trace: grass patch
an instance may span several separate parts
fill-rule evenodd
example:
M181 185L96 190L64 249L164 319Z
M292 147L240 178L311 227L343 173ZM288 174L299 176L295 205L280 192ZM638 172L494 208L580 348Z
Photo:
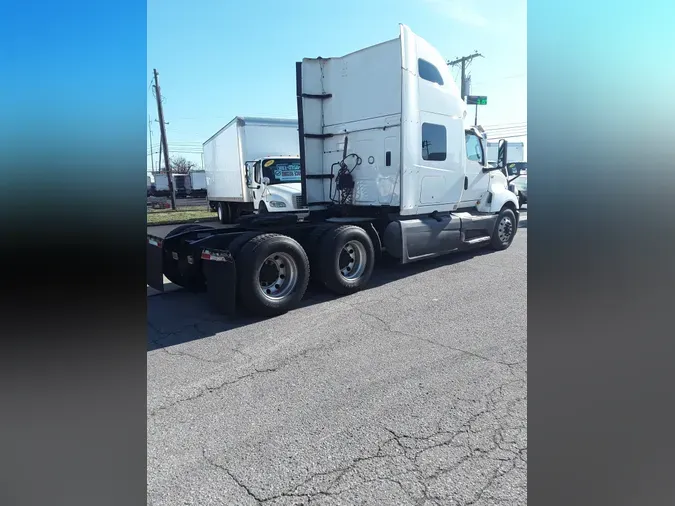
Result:
M188 223L202 221L212 221L217 219L217 214L204 208L184 207L176 210L156 210L148 209L147 216L147 221L148 225Z

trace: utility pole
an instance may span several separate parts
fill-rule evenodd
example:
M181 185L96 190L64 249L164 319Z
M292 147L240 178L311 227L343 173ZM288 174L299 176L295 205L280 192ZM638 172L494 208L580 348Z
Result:
M154 86L157 103L159 120L161 133L161 141L167 172L168 184L170 193L172 210L176 210L175 193L172 176L170 160L167 141L164 117L161 99L161 93L158 78L158 73L156 69L153 68L155 84Z
M466 70L467 64L472 60L477 57L482 57L484 56L476 51L473 54L456 59L452 61L448 61L446 65L452 66L461 65L461 96L464 101L467 94L465 87L466 83Z
M158 167L157 169L158 173L161 173L162 154L162 145L161 140L160 138L159 152Z
M149 131L150 147L151 167L151 172L154 172L154 156L153 152L152 131L152 127L151 129L152 122L149 115L148 114L148 119L149 119L148 123Z
M161 168L162 150L162 144L161 139L160 137L159 152L159 157L157 171L160 172L161 172ZM171 123L169 122L165 122L165 125L169 125ZM159 123L159 120L155 119L154 121L158 123Z

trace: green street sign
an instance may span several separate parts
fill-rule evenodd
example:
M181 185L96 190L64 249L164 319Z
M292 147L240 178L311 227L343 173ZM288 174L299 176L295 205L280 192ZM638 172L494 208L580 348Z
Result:
M487 105L487 96L467 96L467 105Z

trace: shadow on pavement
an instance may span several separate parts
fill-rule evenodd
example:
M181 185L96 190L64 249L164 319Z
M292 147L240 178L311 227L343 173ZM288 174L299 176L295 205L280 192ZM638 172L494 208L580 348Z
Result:
M202 293L191 293L181 289L176 291L147 298L147 312L148 328L147 351L150 351L197 340L258 322L267 318L249 317L242 313L230 316L222 315L214 311L206 295ZM489 249L482 248L471 251L452 254L400 266L388 257L383 258L376 267L366 291L409 276L441 267L463 262L475 257L495 253ZM306 307L336 299L340 297L326 291L311 281L300 307Z

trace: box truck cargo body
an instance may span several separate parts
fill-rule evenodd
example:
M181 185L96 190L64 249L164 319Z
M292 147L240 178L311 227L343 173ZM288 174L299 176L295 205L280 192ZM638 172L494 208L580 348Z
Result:
M172 177L175 194L177 198L186 198L191 192L191 182L189 174L172 174ZM154 196L161 197L170 196L170 190L168 182L168 174L164 173L155 173L154 176L155 181L151 193Z
M507 162L509 163L524 162L524 142L509 142L508 147L508 158ZM498 142L487 142L487 161L493 163L497 161L498 157Z
M195 197L205 197L207 194L206 173L202 170L195 171L190 171L190 179L191 189L190 196Z

